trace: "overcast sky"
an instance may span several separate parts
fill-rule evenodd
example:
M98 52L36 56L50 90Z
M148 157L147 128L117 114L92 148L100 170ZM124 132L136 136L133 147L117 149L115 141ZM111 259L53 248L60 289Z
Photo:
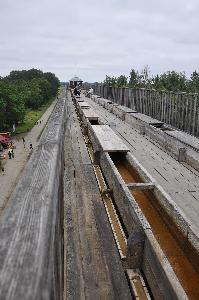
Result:
M76 74L85 81L91 82L104 80L106 74L117 76L123 74L128 76L131 68L141 70L144 66L149 65L152 74L160 73L168 70L185 71L188 75L195 69L199 71L199 0L169 0L165 1L155 0L64 0L0 0L0 76L4 76L14 69L18 70L23 69L38 68L44 71L54 72L62 81L67 81Z

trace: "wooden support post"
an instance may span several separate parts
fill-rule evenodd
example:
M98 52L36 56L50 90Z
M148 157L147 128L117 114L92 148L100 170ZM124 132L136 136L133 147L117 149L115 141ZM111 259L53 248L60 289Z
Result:
M179 148L178 161L181 162L185 162L186 160L186 148Z
M196 113L197 107L198 95L196 94L194 94L194 102L193 109L192 124L192 134L195 135L196 131Z

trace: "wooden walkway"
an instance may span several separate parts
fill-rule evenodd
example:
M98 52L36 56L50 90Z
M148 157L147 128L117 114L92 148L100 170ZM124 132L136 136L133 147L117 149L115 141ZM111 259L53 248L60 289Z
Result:
M104 123L115 123L115 126L112 126L113 129L122 139L130 149L133 154L144 167L164 189L181 209L189 220L192 227L198 236L199 224L199 173L190 167L180 163L163 151L157 144L145 136L140 135L138 131L134 129L129 125L90 99L85 98L87 103L94 109L96 110L99 116Z
M65 163L64 186L64 223L65 232L64 236L65 252L65 275L64 282L65 286L64 293L64 298L68 300L81 299L108 299L122 299L120 300L132 299L123 269L110 226L101 197L93 169L81 131L78 119L70 96L67 102L67 116L65 140Z

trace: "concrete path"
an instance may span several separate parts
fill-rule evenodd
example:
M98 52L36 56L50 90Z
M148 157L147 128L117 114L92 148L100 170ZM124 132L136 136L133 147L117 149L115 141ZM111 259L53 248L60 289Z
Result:
M104 122L105 123L111 123L116 124L112 128L115 132L130 149L132 153L145 168L170 196L173 200L180 208L190 222L190 224L198 236L199 224L199 172L187 165L183 165L162 150L158 144L151 140L146 136L141 135L137 130L102 107L91 100L82 96L85 101L93 108Z
M4 175L0 170L0 216L7 204L9 198L20 177L21 173L25 166L27 161L31 155L30 144L32 142L33 148L37 145L37 140L42 132L54 107L56 103L56 99L46 111L41 118L41 124L35 125L30 132L26 133L27 134L22 134L12 139L15 143L16 149L14 149L14 159L7 159L4 162L4 168L5 170ZM22 137L26 138L25 139L25 149L23 144Z

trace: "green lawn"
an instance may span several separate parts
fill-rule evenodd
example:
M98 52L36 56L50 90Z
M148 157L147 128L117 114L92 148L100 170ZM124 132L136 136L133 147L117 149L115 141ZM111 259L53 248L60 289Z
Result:
M43 106L36 110L32 110L28 109L25 116L24 121L23 123L17 126L15 131L14 134L26 133L26 132L30 131L37 121L37 120L41 118L41 117L47 109L51 104L53 102L54 98L53 98L50 100L44 105Z

